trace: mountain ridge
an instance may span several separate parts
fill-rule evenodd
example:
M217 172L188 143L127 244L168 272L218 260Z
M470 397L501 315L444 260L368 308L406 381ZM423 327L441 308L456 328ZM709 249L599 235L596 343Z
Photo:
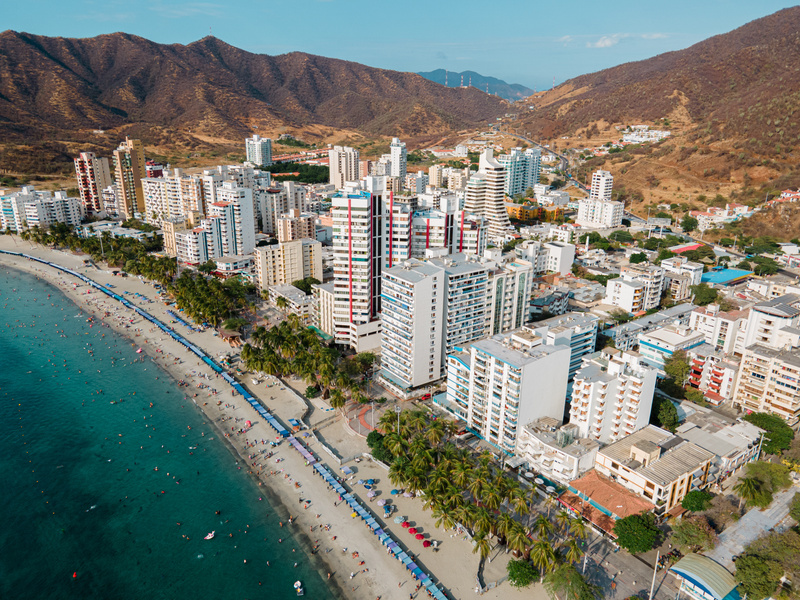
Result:
M0 33L0 136L20 142L51 137L70 139L85 137L92 130L137 127L146 135L173 135L188 142L202 138L236 140L256 129L262 134L306 127L354 131L373 136L446 134L490 119L506 110L506 102L475 89L446 89L417 75L374 68L347 61L297 52L274 56L249 53L210 35L189 44L160 44L132 34L119 32L88 38L49 37L8 30Z
M418 72L417 74L429 80L443 85L450 82L457 82L458 86L447 86L451 87L459 87L462 80L473 86L485 91L488 83L488 93L493 94L510 101L522 100L534 93L534 90L521 84L510 84L496 77L482 75L472 70L460 72L448 71L444 69L436 69L428 72Z

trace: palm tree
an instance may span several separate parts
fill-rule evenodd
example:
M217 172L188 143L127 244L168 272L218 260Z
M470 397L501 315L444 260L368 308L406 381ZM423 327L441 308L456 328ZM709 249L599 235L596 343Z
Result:
M524 555L530 547L531 542L524 528L518 523L515 522L507 536L507 545L511 550L520 555Z
M285 310L288 305L288 302L285 297L281 296L280 296L276 299L275 303L277 308L283 311Z
M491 545L485 533L481 533L473 536L473 553L478 553L480 551L481 559L484 560L488 557L491 551Z
M507 542L509 537L517 524L510 515L509 513L504 512L497 517L496 522L496 531L497 535Z
M489 509L494 511L498 509L502 501L502 497L495 485L488 484L483 487L481 496L480 497L481 502Z
M466 462L459 462L453 470L453 483L463 489L468 486L472 476L472 468L470 464Z
M543 539L548 537L554 530L553 524L544 515L540 514L535 520L533 524L533 530L539 538Z
M578 563L581 559L583 555L583 551L575 538L569 538L562 547L564 551L564 557L567 562L572 563Z
M745 502L752 503L756 500L761 493L761 482L757 479L753 477L742 477L733 487L733 491L737 493L740 497L740 502L739 507L740 511Z
M476 510L473 524L474 528L477 532L486 534L492 532L495 524L491 513L485 508L481 507Z
M406 454L407 442L403 437L394 432L389 432L384 439L384 446L395 456L403 456Z
M556 516L556 522L558 526L560 531L565 534L569 531L570 525L573 519L568 511L561 509Z
M332 408L339 409L343 410L346 404L346 399L341 391L337 389L333 389L331 393L329 400L329 402Z
M442 525L446 530L454 527L455 523L453 516L446 508L438 507L434 507L432 511L432 516L435 520L435 525L438 529Z
M584 540L587 536L587 527L585 522L582 517L572 518L569 525L569 532L572 536Z
M544 578L544 586L550 596L554 598L564 598L567 600L591 600L595 598L602 598L601 589L596 585L588 583L574 565L570 563L562 563Z
M437 420L430 424L424 433L426 439L432 446L436 446L445 438L445 431L442 422Z
M542 576L552 568L556 561L556 553L551 543L546 539L537 539L532 545L530 551L530 559L535 567L537 568Z

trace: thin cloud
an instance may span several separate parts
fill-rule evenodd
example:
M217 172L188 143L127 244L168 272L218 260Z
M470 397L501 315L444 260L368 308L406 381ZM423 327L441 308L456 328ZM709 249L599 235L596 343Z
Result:
M586 46L589 48L607 48L615 46L621 41L629 38L650 40L657 39L663 39L668 37L668 35L664 33L646 33L642 34L620 33L607 35L602 36L594 42L587 42Z

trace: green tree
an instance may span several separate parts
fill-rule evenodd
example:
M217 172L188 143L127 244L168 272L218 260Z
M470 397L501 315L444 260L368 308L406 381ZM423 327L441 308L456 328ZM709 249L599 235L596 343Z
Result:
M683 217L681 221L681 225L682 229L686 232L690 232L696 229L698 225L698 220L688 214Z
M703 306L716 302L718 296L718 292L716 289L712 288L706 283L703 283L689 287L694 297L694 305Z
M695 388L691 387L687 387L685 390L685 398L689 401L700 405L704 407L707 403L705 396L701 391Z
M678 418L677 409L669 398L656 394L654 397L651 412L650 423L668 430L674 432L678 424Z
M784 574L784 569L778 561L766 560L756 555L746 555L738 558L735 564L736 568L735 578L739 585L739 593L751 600L763 600L773 595L777 589Z
M677 520L671 525L672 531L672 543L682 548L690 551L711 550L717 545L717 535L706 518L698 516L698 517L686 518Z
M800 492L796 492L790 503L789 510L790 515L796 522L800 523Z
M635 253L630 256L629 262L632 264L637 264L645 262L648 260L646 254L642 252L638 252L640 253Z
M794 438L794 431L788 426L784 420L777 416L766 413L752 413L742 417L747 421L766 431L762 447L762 452L769 454L779 454L784 451L789 449Z
M216 270L217 267L215 261L209 259L208 261L198 266L197 270L205 274L209 274Z
M681 350L676 350L665 360L664 369L665 373L675 381L679 385L683 385L690 371L690 367L688 363L688 359L685 351Z
M654 547L661 533L655 524L655 516L651 513L643 513L628 516L615 522L614 529L614 533L617 537L617 543L632 554L636 554L648 551Z
M755 504L759 501L762 496L761 484L755 477L741 477L733 487L733 491L740 497L740 510L744 503Z
M536 569L529 561L513 559L507 563L507 571L509 583L514 587L519 588L524 588L529 586L537 579L539 575Z
M544 588L553 600L599 600L603 597L601 587L589 583L572 563L562 563L544 577Z
M713 493L701 490L692 490L686 494L681 502L681 506L688 511L699 512L706 510L710 505L711 501L714 497Z

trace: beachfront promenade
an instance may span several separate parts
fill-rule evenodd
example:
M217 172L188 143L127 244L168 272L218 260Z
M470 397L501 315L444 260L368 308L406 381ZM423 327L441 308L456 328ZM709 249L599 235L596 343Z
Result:
M198 357L229 384L233 391L241 395L259 416L302 456L307 466L312 467L315 474L323 478L329 489L342 499L361 520L372 534L377 536L382 545L387 547L392 556L402 563L411 574L422 586L430 597L442 600L448 598L445 594L427 573L422 570L391 535L383 530L373 514L362 504L356 496L346 489L341 481L297 438L265 407L215 361L201 349L145 310L135 305L112 290L78 272L58 264L30 255L0 249L0 253L21 257L50 267L75 277L132 310L168 335Z

